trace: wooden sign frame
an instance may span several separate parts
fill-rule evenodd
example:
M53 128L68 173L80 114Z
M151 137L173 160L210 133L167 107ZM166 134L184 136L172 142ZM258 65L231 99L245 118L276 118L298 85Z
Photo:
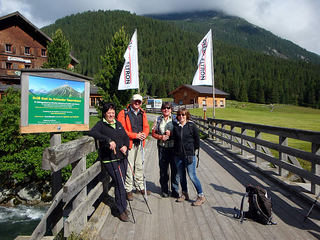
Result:
M41 133L45 132L58 133L70 131L89 131L89 106L90 82L91 78L62 69L30 69L30 70L21 70L21 116L20 133ZM30 88L30 80L34 81L39 80L43 81L43 85L46 86L46 80L48 86L52 83L60 84L61 83L69 83L69 85L77 84L83 86L84 90L80 96L80 93L77 99L66 97L59 97L54 98L35 94L32 98L28 95L34 94ZM39 123L30 120L36 117L32 116L34 101L29 99L38 99L40 101L35 101L41 113L41 108L46 109L38 116L39 120ZM65 103L62 108L57 107L53 108L49 107L60 101ZM49 123L43 121L40 119L50 119ZM79 116L72 115L74 110ZM81 106L79 108L73 107L77 105ZM76 119L73 124L72 118ZM64 118L58 115L64 115ZM55 109L52 111L49 109Z

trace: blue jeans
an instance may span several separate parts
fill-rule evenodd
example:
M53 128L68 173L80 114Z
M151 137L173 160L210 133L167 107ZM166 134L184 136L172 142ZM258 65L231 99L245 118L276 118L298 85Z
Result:
M201 184L197 176L196 175L196 159L195 155L193 158L193 162L191 164L187 164L187 160L186 157L175 156L175 161L177 168L178 174L180 177L180 182L182 190L182 192L187 193L188 193L187 184L186 173L186 169L193 184L196 189L198 195L202 195L203 193Z
M176 165L174 159L174 149L172 148L166 148L159 146L158 147L159 160L160 176L160 181L161 191L168 194L169 192L168 184L169 178L168 170L170 165L171 179L171 190L173 195L175 196L179 195L179 184L178 186L179 179L177 174L177 170Z

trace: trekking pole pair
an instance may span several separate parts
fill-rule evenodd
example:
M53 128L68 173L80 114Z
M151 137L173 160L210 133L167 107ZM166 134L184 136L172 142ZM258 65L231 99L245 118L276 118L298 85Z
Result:
M148 209L150 213L151 215L152 213L148 203L147 199L145 195L147 194L147 190L145 187L145 194L142 194L143 197ZM136 183L135 179L135 175L132 167L129 161L128 160L128 164L130 168L133 175L134 182ZM140 187L139 184L136 184L138 188L138 189L141 193L142 191ZM143 175L144 177L144 174Z
M118 168L121 178L123 185L124 189L125 187L125 185L123 176L120 165L119 163ZM135 219L132 209L130 201L127 201L129 205L133 220L134 224L135 223Z

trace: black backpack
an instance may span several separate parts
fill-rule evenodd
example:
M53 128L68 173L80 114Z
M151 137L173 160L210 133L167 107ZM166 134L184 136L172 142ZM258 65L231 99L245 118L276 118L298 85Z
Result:
M252 219L262 224L271 225L278 224L272 221L272 204L271 200L272 199L267 196L267 191L261 187L257 186L248 185L246 188L246 192L242 199L240 209L234 208L236 212L234 215L235 218L241 219L241 223L242 223L244 218L247 218ZM249 209L247 212L243 212L243 208L244 200L247 196L248 198L249 205Z

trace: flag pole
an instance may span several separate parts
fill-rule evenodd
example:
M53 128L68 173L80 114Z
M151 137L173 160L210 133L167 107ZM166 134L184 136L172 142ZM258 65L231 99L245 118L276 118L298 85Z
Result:
M210 29L211 33L211 56L212 72L212 80L213 96L213 118L215 118L215 91L214 76L214 72L213 57L213 40L212 29Z
M136 55L137 63L138 63L137 66L137 73L139 76L139 68L138 53L138 42L137 29L135 29L136 34L136 38L137 50L137 57ZM138 93L140 94L140 85L139 83Z

